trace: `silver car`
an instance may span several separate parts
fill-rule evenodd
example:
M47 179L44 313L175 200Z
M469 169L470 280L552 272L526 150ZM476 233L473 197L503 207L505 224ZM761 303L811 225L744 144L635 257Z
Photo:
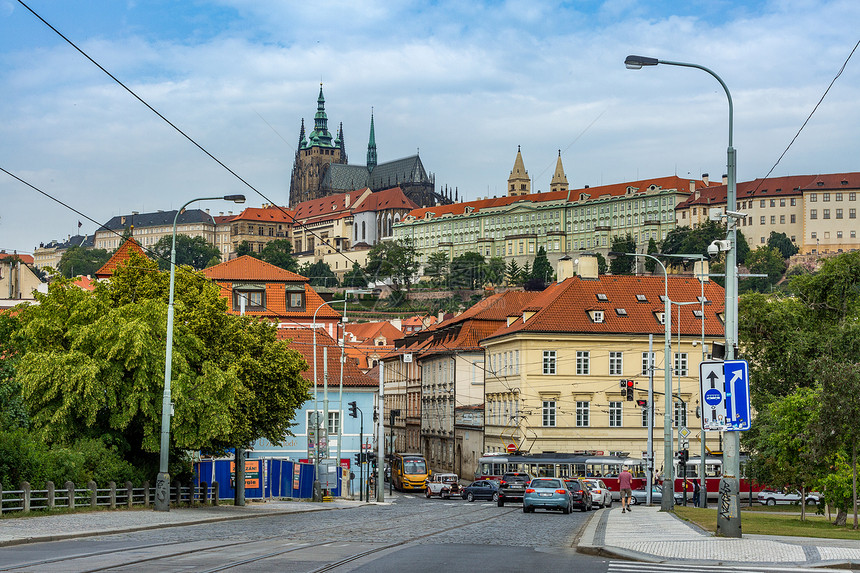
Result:
M632 495L630 502L635 505L643 504L647 504L647 492L645 488L641 488L632 490ZM652 504L662 503L662 485L652 485ZM683 494L680 492L674 492L675 504L683 504Z
M589 486L592 496L593 504L599 508L612 507L613 500L612 497L612 492L601 479L586 478L581 480Z

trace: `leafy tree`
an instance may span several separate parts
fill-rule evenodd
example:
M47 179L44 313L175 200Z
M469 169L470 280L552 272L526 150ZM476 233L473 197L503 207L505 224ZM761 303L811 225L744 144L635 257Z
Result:
M210 244L202 237L193 237L183 234L176 234L176 265L189 265L196 270L200 270L209 266L210 259L217 258L220 262L220 252L217 247ZM169 270L172 244L172 235L165 235L150 248L158 257L158 265L161 270Z
M8 312L0 313L0 429L25 428L28 424L28 418L25 406L22 399L20 384L15 378L16 366L19 360L18 350L13 343L12 336L19 325L17 316Z
M392 288L397 294L405 287L408 294L413 278L420 268L416 249L410 240L400 241L385 241L378 243L368 252L368 261L365 269L368 276L375 280L390 279Z
M838 453L827 474L819 480L818 485L823 492L825 503L837 509L837 515L832 524L845 527L849 510L853 510L855 497L855 490L856 477L851 464L847 462L844 454Z
M310 284L315 286L332 287L338 286L338 281L336 276L328 264L323 261L318 261L312 264L306 262L301 268L299 274L308 278Z
M506 273L506 266L504 260L500 257L493 257L487 262L484 273L485 284L488 283L495 285L500 285L504 282Z
M237 257L248 255L252 256L256 258L260 258L259 253L254 252L251 244L247 241L242 241L236 246L235 251Z
M787 265L779 250L773 247L763 247L753 251L747 258L746 265L751 274L766 274L766 277L749 277L739 281L739 290L744 293L754 290L760 292L768 292L782 277Z
M520 278L519 283L522 284L531 278L532 272L531 263L527 261L523 267L520 274Z
M283 239L277 239L267 243L259 254L258 258L273 265L288 271L294 272L298 272L299 265L298 260L292 253L292 244L289 240Z
M725 239L727 234L725 225L715 221L706 221L694 227L681 226L671 230L663 241L661 247L661 254L698 254L707 255L707 247L715 240ZM744 263L750 251L749 246L742 232L737 230L737 262L740 264Z
M596 257L598 261L598 274L602 275L606 273L608 266L605 258L600 252L596 253Z
M647 249L647 254L652 255L659 253L659 249L655 240L653 237L650 237ZM646 258L644 265L646 271L653 274L657 267L657 262L650 258Z
M58 265L58 269L62 275L67 278L82 275L92 275L102 267L110 258L110 253L103 249L88 249L81 247L71 247L64 252Z
M443 252L435 252L428 257L427 262L424 268L424 275L431 277L431 284L437 287L442 286L446 281L449 274L449 264L448 255Z
M781 254L783 259L787 259L799 252L799 248L793 243L785 233L778 233L772 230L767 242L768 247L777 249Z
M450 264L449 287L453 289L475 289L480 287L483 283L483 274L485 263L484 256L474 252L467 252L453 259Z
M509 285L516 285L521 283L522 270L514 259L512 259L507 266L505 276L506 280Z
M539 281L545 286L552 279L553 273L553 269L547 257L546 251L542 245L538 250L537 254L534 259L531 274L531 278L534 280Z
M358 262L353 262L352 270L345 274L342 285L347 288L366 288L368 283L365 273Z
M611 261L610 266L610 272L614 275L629 275L634 274L636 260L635 256L621 255L615 255ZM620 253L636 253L636 241L629 232L625 237L617 236L612 239L611 246L612 251Z

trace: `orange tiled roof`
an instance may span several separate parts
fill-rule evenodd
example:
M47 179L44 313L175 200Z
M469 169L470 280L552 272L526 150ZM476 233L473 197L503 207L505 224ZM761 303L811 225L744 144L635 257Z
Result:
M388 321L382 321L378 322L356 323L346 325L346 331L353 336L359 341L372 340L380 336L385 337L386 341L391 342L402 337L403 333Z
M573 277L550 287L523 309L524 312L535 312L524 323L522 315L509 326L501 328L486 339L494 338L518 332L636 334L664 334L665 326L658 321L657 314L664 312L664 304L661 298L664 292L663 276L616 276L602 275L597 281ZM722 336L725 332L719 315L724 311L724 289L712 281L704 284L704 296L711 303L705 305L705 336ZM701 293L700 281L692 277L678 277L669 275L669 298L677 302L697 301ZM680 314L680 330L682 335L701 335L701 321L693 313L702 309L699 305L672 306L673 332L677 332L677 322ZM590 311L603 311L603 322L593 322ZM645 300L639 300L636 295L643 295Z
M330 196L310 200L298 203L295 207L295 217L300 220L305 220L315 218L323 218L326 216L345 211L344 215L349 215L349 207L347 207L347 202L351 206L355 204L361 197L365 190L360 190L344 193L337 193Z
M247 280L301 282L307 282L307 278L248 255L217 264L202 271L207 278L215 280Z
M322 348L327 347L329 373L328 380L329 389L337 388L340 382L340 366L338 362L340 358L340 347L324 329L318 327L316 336L317 350L317 387L320 388L324 386L323 374L324 369ZM305 328L280 328L278 332L278 339L285 340L290 340L290 347L298 351L303 355L309 366L304 375L307 380L313 382L313 329ZM378 380L372 378L363 373L354 362L349 360L344 363L344 386L374 387L378 385Z
M34 264L34 260L33 256L25 254L5 253L0 253L0 260L7 259L15 257L25 264L32 265Z
M71 282L76 286L84 290L91 291L95 291L95 281L88 276L78 276Z
M109 260L94 274L96 278L102 279L111 277L115 268L120 263L127 263L130 257L132 251L139 253L142 257L148 256L134 238L128 238L113 254Z
M376 211L390 209L408 209L412 210L418 207L414 202L407 198L400 187L395 187L388 189L374 192L369 196L358 206L352 211L355 213L369 211Z
M280 223L293 224L295 217L295 213L283 207L272 206L265 208L246 208L238 215L232 218L233 221L254 221Z

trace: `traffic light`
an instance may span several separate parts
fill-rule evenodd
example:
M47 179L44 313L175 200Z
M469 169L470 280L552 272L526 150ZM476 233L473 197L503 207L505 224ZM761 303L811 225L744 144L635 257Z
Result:
M627 380L623 379L620 382L621 391L622 399L626 398L627 394Z
M686 463L689 457L689 453L688 450L679 450L676 454L676 458L682 463Z
M356 463L356 464L360 465L362 462L362 454L360 453L355 453L354 456Z
M637 399L636 401L637 405L644 408L648 406L648 404L647 400L643 399Z
M349 407L349 416L355 418L359 417L358 416L357 407L357 401L353 401L348 403Z
M634 380L629 379L625 381L626 383L626 397L627 401L634 401Z

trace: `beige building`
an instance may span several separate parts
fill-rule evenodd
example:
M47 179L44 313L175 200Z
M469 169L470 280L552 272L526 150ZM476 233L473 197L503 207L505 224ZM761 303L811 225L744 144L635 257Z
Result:
M485 400L485 451L500 452L511 442L521 450L534 453L594 450L640 458L647 447L647 410L621 396L621 380L634 379L636 399L647 399L649 380L649 335L653 335L654 387L659 393L664 387L664 280L662 276L597 276L594 256L580 257L580 275L557 282L520 310L508 314L506 326L480 342L486 349ZM673 392L679 393L682 401L673 401L673 436L681 426L691 429L690 451L699 454L700 428L695 416L698 397L698 363L704 358L702 327L706 346L723 338L724 291L719 285L691 277L669 276L668 290L671 301L701 303L673 307L672 333ZM654 445L657 469L663 465L664 398L655 398ZM710 449L718 449L717 435L708 435ZM560 267L559 272L562 279L567 273Z
M508 179L508 197L514 197L528 195L531 193L531 181L525 168L521 152L520 146L518 146L518 151L516 156L514 165Z
M0 255L0 311L10 308L23 302L35 302L34 291L47 293L47 284L43 283L35 273L31 267L34 263L33 257L29 255L9 253L2 251Z
M860 246L856 232L860 226L857 219L858 201L857 197L860 190L860 173L843 173L839 174L816 175L812 181L801 189L803 194L803 224L801 254L815 253L819 254L838 253L858 250Z
M71 247L93 248L94 242L94 235L85 236L81 235L69 236L67 240L62 242L54 240L47 243L42 243L35 249L33 254L34 264L37 268L42 269L49 267L55 270L59 270L59 265L63 255Z
M276 240L290 240L294 217L294 213L284 208L267 205L260 208L246 208L238 215L230 219L230 242L232 246L231 252L235 252L237 246L244 242L248 243L252 252L260 253L269 242ZM228 259L222 255L222 262ZM213 237L212 243L216 244Z
M94 248L111 251L117 249L123 242L123 234L129 231L138 244L146 249L150 248L162 238L172 236L174 221L177 211L159 211L152 213L141 213L134 211L129 215L115 216L96 231L94 241ZM198 236L204 238L209 244L215 244L215 222L206 210L194 209L186 209L176 220L176 232L193 238Z

